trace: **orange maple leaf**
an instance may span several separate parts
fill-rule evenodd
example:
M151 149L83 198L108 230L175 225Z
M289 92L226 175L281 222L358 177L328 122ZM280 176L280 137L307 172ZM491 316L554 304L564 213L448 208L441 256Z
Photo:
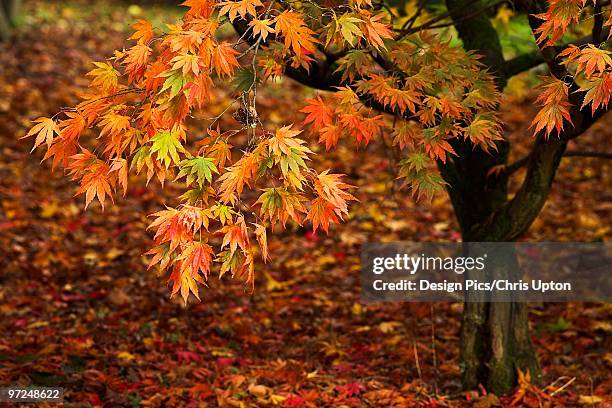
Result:
M217 73L221 77L225 75L230 77L233 73L235 68L240 66L239 62L237 61L236 56L238 52L234 50L231 44L227 42L222 42L215 48L212 57L212 62Z
M600 106L607 108L607 107L612 96L612 72L604 72L601 76L593 77L579 89L586 92L581 109L582 109L589 104L591 104L592 115Z
M366 36L369 41L377 50L386 49L383 39L393 39L393 32L388 25L378 21L385 17L385 13L381 13L370 18L365 19L366 32Z
M267 37L270 33L275 33L274 27L271 27L272 21L269 19L265 19L261 20L257 19L254 19L249 22L249 26L253 28L253 37L256 38L260 36L262 41L266 41Z
M326 126L319 131L319 142L325 142L325 146L328 151L332 148L336 146L342 134L342 130L339 126L331 124L331 125Z
M253 153L247 153L232 166L227 169L225 173L221 174L218 180L221 183L218 189L221 201L226 203L236 201L235 193L236 194L240 195L243 190L245 185L248 185L255 174L259 166L259 156Z
M264 226L254 223L255 229L255 236L259 244L261 251L261 256L265 263L269 259L266 228Z
M215 0L185 0L181 5L191 8L186 14L188 16L196 16L206 18L208 18L212 13L215 2Z
M245 221L243 217L239 217L235 224L227 225L219 230L219 233L224 234L223 241L221 245L221 250L227 246L228 246L231 252L235 252L239 248L244 252L248 252L249 239Z
M285 48L292 49L293 53L299 58L305 50L309 54L314 52L316 48L315 44L320 43L314 36L313 38L314 31L307 27L301 15L301 14L291 11L285 11L275 17L276 29L277 34L284 37Z
M578 70L583 73L588 77L592 76L595 72L604 73L612 64L612 57L611 59L612 52L598 48L592 44L588 44L586 48L582 49L579 56L575 59L579 66Z
M145 44L139 43L132 47L126 52L123 60L126 65L126 69L130 75L136 75L136 73L146 67L148 60L152 53L152 49Z
M309 99L306 101L308 105L299 111L308 114L303 123L304 124L312 123L312 127L314 131L318 131L326 126L331 125L333 121L334 110L323 101L319 95L313 99Z
M264 6L260 0L241 0L239 1L225 1L221 2L217 5L220 9L219 14L222 15L227 15L231 23L239 16L243 19L245 19L247 15L256 16L257 14L256 7Z
M542 91L536 100L542 107L533 120L530 126L534 128L534 135L544 129L546 136L550 135L554 128L559 135L563 129L565 119L571 124L571 117L569 113L570 104L568 98L569 89L565 82L553 77L548 77L540 88Z
M205 280L208 276L211 268L214 252L211 246L203 242L196 242L194 241L187 244L182 251L177 260L183 261L182 266L185 268L189 268L191 275L194 276L200 273L204 276Z
M320 226L328 234L329 223L339 223L339 218L335 210L336 210L333 204L318 196L311 204L311 207L306 218L312 222L314 233Z
M334 206L335 211L340 217L344 214L348 214L347 200L357 200L354 196L344 190L355 187L351 185L341 181L343 175L337 174L329 174L329 170L319 173L315 180L314 186L316 191L319 196Z
M139 43L148 44L155 35L153 30L153 26L146 20L142 19L135 22L132 26L136 31L129 39L135 40Z
M35 150L36 148L44 142L49 148L53 142L54 136L60 133L57 125L54 120L49 118L42 117L33 121L37 124L31 128L31 130L22 138L30 137L36 135L34 145L31 151Z

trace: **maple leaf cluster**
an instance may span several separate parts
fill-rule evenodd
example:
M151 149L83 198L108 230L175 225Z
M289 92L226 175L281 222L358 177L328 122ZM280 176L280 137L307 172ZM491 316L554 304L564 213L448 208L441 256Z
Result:
M537 101L542 107L531 123L535 134L543 130L546 138L552 133L553 129L559 134L564 128L564 121L572 125L570 111L572 104L569 99L570 87L576 85L576 91L582 95L581 110L590 106L592 115L600 108L607 109L612 95L612 53L609 49L609 42L603 41L599 44L587 43L581 46L569 45L555 56L555 60L559 61L560 65L565 67L567 75L561 78L552 75L543 79L540 89L541 93ZM545 13L534 15L543 22L535 31L538 44L542 47L553 47L563 37L573 24L579 23L582 14L589 5L586 0L551 0ZM603 28L612 26L612 12L608 11L608 18L603 24Z
M394 145L404 152L398 171L416 195L431 196L445 184L434 168L437 161L445 162L456 155L450 142L462 137L485 151L496 150L496 142L503 139L495 111L500 99L493 80L473 53L465 51L432 30L399 37L391 26L388 12L365 0L353 0L341 7L256 0L185 0L186 13L178 24L159 29L144 20L135 23L130 47L116 53L87 74L91 81L79 104L50 118L39 118L27 136L35 136L34 147L46 146L44 160L51 159L53 167L62 165L80 186L76 194L85 194L86 208L96 197L102 206L119 190L126 194L130 173L146 174L147 183L155 177L163 184L168 180L184 182L188 189L179 199L181 203L154 214L155 244L150 265L168 273L172 294L180 294L186 302L191 293L199 299L198 284L205 284L217 262L220 277L228 273L253 286L255 258L268 259L266 229L309 221L315 229L327 230L348 215L348 202L355 199L341 175L316 171L308 165L313 154L295 123L268 130L260 121L256 107L256 86L282 75L287 67L308 72L315 61L331 60L343 83L329 96L311 98L301 112L308 114L304 121L329 150L345 137L364 145L379 135L391 133ZM561 55L584 77L585 103L595 108L608 105L610 93L610 52L594 47L569 49ZM203 110L218 93L219 83L236 83L235 102L241 107L233 113L238 126L232 129L214 128L219 116L210 123L206 137L196 142L185 121L195 111ZM561 129L563 120L569 120L568 89L560 79L547 85L539 100L545 106L535 122L536 131ZM556 40L573 20L571 16L548 25L548 16L539 41ZM217 38L220 26L243 21L246 30L241 37L230 41ZM97 146L90 150L81 146L82 136L97 132ZM241 149L238 160L232 160L238 134L249 140ZM560 7L567 16L565 0L552 3L550 14L556 16ZM246 203L244 190L260 190L258 199Z
M188 10L179 25L168 25L166 32L156 29L144 19L134 24L133 45L104 62L97 62L89 74L90 86L78 105L51 118L39 118L27 136L35 136L34 148L44 145L48 148L43 160L51 159L54 167L62 165L80 186L76 194L84 194L86 208L96 197L103 207L119 188L126 194L130 172L146 174L147 183L155 176L162 184L167 180L183 180L188 187L177 208L169 207L152 215L155 246L148 253L151 257L150 266L168 272L172 295L180 293L186 303L191 292L199 299L198 284L205 284L216 261L219 265L219 278L228 272L252 286L254 282L254 258L258 253L264 261L268 258L266 227L293 221L301 224L308 218L316 228L328 230L330 223L339 222L348 212L347 201L356 199L345 190L353 186L341 182L341 176L327 172L317 173L307 165L312 152L299 136L301 131L288 125L272 131L265 130L254 114L255 106L245 106L247 114L239 120L242 128L223 131L210 127L207 136L195 144L189 140L186 118L213 98L213 91L219 81L235 79L242 65L236 43L217 40L215 34L220 25L237 18L256 17L264 5L258 0L229 1L223 2L188 0L184 3ZM271 34L284 48L282 57L300 65L306 65L318 42L312 30L304 23L302 14L289 10L274 10L274 17L268 6L267 18L251 20L252 32L264 41ZM259 198L246 209L240 198L244 188L253 188L256 180L279 180L274 187L264 188ZM249 146L237 161L232 162L231 137L241 132L249 135ZM99 144L93 151L81 146L80 140L89 130L97 131ZM251 211L260 205L260 212Z
M405 158L399 165L399 174L412 189L414 195L430 197L444 186L444 182L434 169L436 161L446 162L450 156L457 155L450 143L454 138L465 138L486 151L495 150L497 141L502 139L501 128L495 113L499 97L492 78L483 69L477 58L457 47L451 47L433 32L422 32L412 38L410 42L398 42L389 44L389 60L402 74L389 74L378 68L372 55L363 50L352 50L339 61L340 69L352 85L338 88L334 95L325 102L320 96L307 101L308 105L300 111L308 114L304 122L309 125L329 151L345 135L359 144L368 144L375 136L385 133L392 133L392 145L399 148ZM367 106L368 101L372 101L394 115L394 121L390 121Z

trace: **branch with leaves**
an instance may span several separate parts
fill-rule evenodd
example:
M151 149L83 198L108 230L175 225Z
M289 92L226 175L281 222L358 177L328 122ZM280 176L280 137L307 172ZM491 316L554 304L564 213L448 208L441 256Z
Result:
M536 137L532 151L524 158L506 168L506 175L527 164L527 171L522 184L515 196L472 232L473 236L484 237L491 235L513 241L528 228L539 213L546 199L559 164L566 152L567 142L579 136L608 111L609 100L612 95L612 52L588 42L582 47L572 44L558 53L555 43L568 28L571 22L576 22L578 15L560 14L560 10L567 11L566 6L579 11L585 4L571 0L563 0L552 5L543 12L531 15L529 21L541 53L551 72L551 76L544 79L537 102L542 106L532 123ZM605 25L612 25L612 17ZM555 132L557 137L551 137Z

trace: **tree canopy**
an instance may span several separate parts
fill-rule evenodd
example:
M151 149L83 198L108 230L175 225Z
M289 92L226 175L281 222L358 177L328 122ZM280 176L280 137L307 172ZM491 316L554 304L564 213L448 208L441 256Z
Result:
M186 302L190 292L198 297L198 283L206 283L214 262L220 263L219 276L230 273L252 286L254 282L254 257L268 258L266 230L278 224L309 222L314 229L327 229L348 214L348 204L355 199L340 174L312 169L308 163L313 152L308 148L303 135L313 132L326 149L334 148L342 137L353 139L357 145L364 145L384 132L392 133L392 144L403 152L398 173L416 197L431 197L449 182L435 169L460 156L452 144L459 139L490 155L495 155L503 139L502 126L496 112L506 72L492 72L481 56L437 29L447 26L448 12L423 20L424 1L413 15L397 18L384 3L360 0L346 2L238 1L186 0L186 13L179 23L157 28L143 19L135 23L129 47L98 63L88 74L90 86L81 103L50 118L39 118L27 136L35 136L34 147L43 146L54 167L62 165L80 185L78 194L84 194L86 207L96 198L103 207L118 191L127 192L130 172L146 172L147 180L155 178L161 183L180 180L188 186L178 205L156 213L150 227L156 231L150 266L168 272L173 294L180 293ZM612 59L604 38L612 19L603 20L602 7L578 0L555 0L540 12L530 14L530 22L552 74L542 79L538 113L531 125L534 135L543 138L562 138L567 127L580 128L572 111L579 110L594 119L608 108L612 86ZM257 88L284 75L332 93L306 100L301 111L308 115L303 123L287 123L274 129L264 127L257 113ZM203 110L219 91L218 84L231 82L236 89L233 101L222 114L233 114L237 126L222 130L213 117L205 136L190 134L188 120L193 111ZM589 41L556 49L555 45L588 8L595 12L595 28ZM96 146L81 146L80 139L89 128L98 134ZM243 190L260 188L259 198L253 202L241 201ZM239 36L224 37L221 27L231 23ZM239 151L231 143L239 135L247 138L246 147Z

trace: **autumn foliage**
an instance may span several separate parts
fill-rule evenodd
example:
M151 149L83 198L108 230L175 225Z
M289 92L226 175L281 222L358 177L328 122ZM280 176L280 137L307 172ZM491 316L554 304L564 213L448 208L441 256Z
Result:
M326 231L348 214L348 202L355 200L342 176L327 170L318 173L308 165L313 152L307 145L304 126L329 150L346 138L362 146L384 133L392 133L392 144L403 151L398 173L416 196L430 197L445 185L435 168L436 162L444 163L456 154L449 141L459 138L468 140L477 148L493 152L502 137L496 110L500 100L493 75L484 69L477 55L454 45L434 30L422 30L404 36L385 10L367 0L356 0L330 7L315 4L251 0L230 1L186 0L187 10L180 24L159 28L143 20L135 23L130 47L99 63L89 72L90 86L81 103L50 118L38 118L28 135L35 137L34 147L43 146L54 167L61 165L80 186L77 193L85 195L85 207L97 198L103 208L117 192L127 193L130 173L145 173L147 180L179 181L188 186L178 205L152 214L155 246L149 251L150 265L168 273L173 295L179 292L186 302L191 292L199 299L198 284L205 284L217 262L219 277L227 273L253 286L255 257L268 258L266 230L292 222ZM301 112L307 115L302 123L289 123L272 130L264 127L257 113L257 87L281 77L287 69L310 70L315 60L334 61L342 84L330 95L307 100ZM592 45L568 47L557 55L579 84L583 109L596 110L609 104L612 86L612 59L609 51ZM538 102L542 108L533 121L534 132L552 136L571 124L568 78L551 77L544 78ZM205 109L219 90L217 84L231 82L236 86L235 100L224 113L234 115L236 128L220 129L217 117L211 119L206 135L191 134L186 122L194 111ZM537 32L540 45L552 46L563 36L587 2L571 0L552 0L546 12L535 17L544 21ZM247 30L231 42L217 38L220 25L244 20ZM81 137L91 131L98 136L96 146L81 146ZM259 198L248 203L242 200L244 189L259 190ZM249 141L241 150L231 145L239 134Z

